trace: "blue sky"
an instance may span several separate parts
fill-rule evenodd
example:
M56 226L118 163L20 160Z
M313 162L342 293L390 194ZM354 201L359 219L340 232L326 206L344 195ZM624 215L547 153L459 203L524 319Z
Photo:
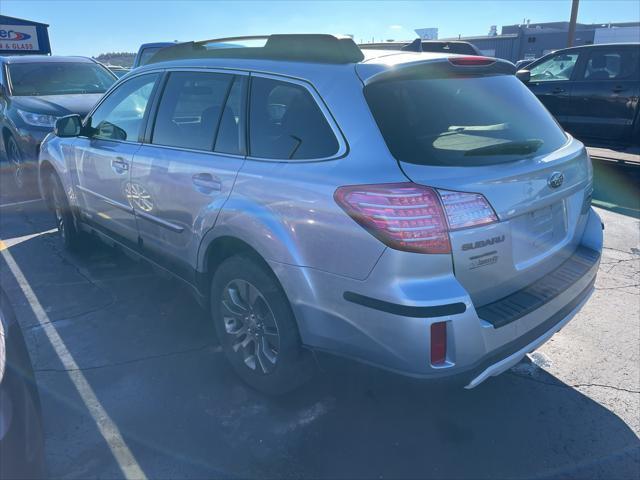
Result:
M279 33L330 33L353 34L356 41L415 38L413 28L438 27L441 38L462 35L486 35L491 25L500 25L520 23L526 18L536 22L569 20L571 0L500 0L398 1L390 2L362 0L358 1L243 1L111 0L107 1L73 0L0 0L0 13L49 23L53 54L95 55L110 51L136 51L140 43L170 40L192 40L241 35ZM585 23L640 21L640 0L581 0L578 21Z

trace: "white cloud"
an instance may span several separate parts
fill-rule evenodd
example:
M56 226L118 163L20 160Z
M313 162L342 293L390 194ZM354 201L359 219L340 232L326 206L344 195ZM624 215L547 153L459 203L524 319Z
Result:
M389 29L394 30L401 30L405 28L401 25L395 24L389 26Z

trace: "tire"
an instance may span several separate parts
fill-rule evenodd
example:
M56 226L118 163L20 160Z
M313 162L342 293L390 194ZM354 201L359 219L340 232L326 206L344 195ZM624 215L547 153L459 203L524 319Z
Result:
M311 353L302 348L295 318L285 294L272 273L258 262L248 256L236 255L223 261L214 274L211 284L211 305L212 315L223 351L238 375L250 386L264 393L272 395L280 395L293 390L308 381L313 372L313 361Z
M636 117L635 123L633 129L632 138L630 142L636 146L640 146L640 113L638 113Z
M65 249L72 251L77 251L82 243L82 236L76 227L75 221L68 200L58 176L54 173L50 173L48 179L48 183L51 194L51 204L58 233Z
M27 183L26 172L26 167L22 153L14 137L9 134L6 145L6 153L10 168L12 169L14 182L19 191L23 189Z

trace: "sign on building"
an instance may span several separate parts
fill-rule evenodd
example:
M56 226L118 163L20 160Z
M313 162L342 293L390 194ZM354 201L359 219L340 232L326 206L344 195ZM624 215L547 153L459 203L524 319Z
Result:
M31 51L35 51L39 50L38 37L36 26L24 25L10 25L0 24L0 50L8 51L17 53Z
M419 37L423 40L437 40L438 38L438 28L423 28L419 29L414 30Z

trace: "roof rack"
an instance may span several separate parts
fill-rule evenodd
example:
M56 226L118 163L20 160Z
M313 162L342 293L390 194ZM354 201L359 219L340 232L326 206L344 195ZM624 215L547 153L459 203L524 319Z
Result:
M361 62L365 57L362 52L350 37L341 37L325 34L273 34L265 36L230 37L193 42L187 42L181 43L161 49L152 57L148 63L155 63L183 59L206 58L239 58L277 60L341 64ZM246 47L232 43L265 39L264 47Z

